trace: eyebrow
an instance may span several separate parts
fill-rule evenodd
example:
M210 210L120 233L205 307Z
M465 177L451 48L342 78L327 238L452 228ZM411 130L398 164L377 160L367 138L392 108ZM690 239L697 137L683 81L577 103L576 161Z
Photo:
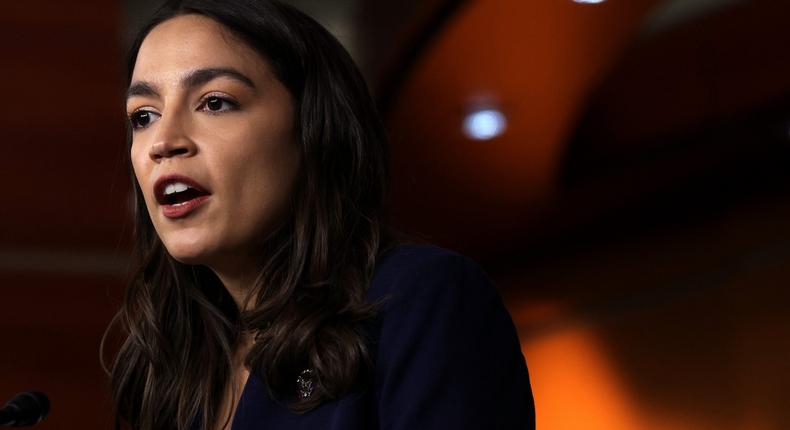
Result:
M182 88L189 89L199 86L220 77L227 77L237 81L254 90L257 89L251 79L242 73L232 68L202 68L190 71L182 78L180 84ZM127 99L136 96L144 96L159 97L160 95L155 85L146 81L138 81L131 84L127 92Z

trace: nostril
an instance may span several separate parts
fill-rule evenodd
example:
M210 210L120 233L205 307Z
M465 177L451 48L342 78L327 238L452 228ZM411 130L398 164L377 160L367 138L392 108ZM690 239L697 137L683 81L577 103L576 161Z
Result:
M161 152L163 151L152 151L151 155L153 159L158 160L164 158L176 157L178 156L185 155L189 153L189 148L179 147L181 148L173 148L167 151Z
M180 141L167 139L169 140L161 140L153 144L150 149L150 157L154 160L160 160L165 158L178 157L189 157L196 149L193 143L186 139Z

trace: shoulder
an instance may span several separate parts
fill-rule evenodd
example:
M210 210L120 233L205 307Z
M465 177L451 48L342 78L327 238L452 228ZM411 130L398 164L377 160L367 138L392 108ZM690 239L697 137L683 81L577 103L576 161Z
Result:
M367 295L367 303L378 303L379 342L393 345L440 340L438 344L448 350L465 345L470 334L487 331L494 335L514 333L511 319L494 285L479 265L467 257L435 246L419 245L405 245L392 250L379 263Z
M517 333L508 313L493 284L478 265L469 258L435 246L410 245L397 247L380 260L368 293L369 303L380 303L378 317L371 339L375 362L374 377L375 392L383 429L473 428L534 428L533 406L528 376Z
M420 298L442 296L459 296L474 300L485 297L492 299L498 297L495 288L479 265L469 258L454 252L433 245L400 245L391 250L380 258L368 291L368 302L375 302L383 299L387 308L399 302L415 300Z

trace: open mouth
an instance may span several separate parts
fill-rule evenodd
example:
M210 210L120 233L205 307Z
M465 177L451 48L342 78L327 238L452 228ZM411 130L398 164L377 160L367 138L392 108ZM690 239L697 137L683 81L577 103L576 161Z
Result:
M178 218L186 215L206 200L211 193L198 183L190 178L179 175L168 175L157 180L154 189L155 196L156 200L163 208L165 216L172 218Z
M167 205L177 205L184 204L189 201L200 197L208 195L208 193L189 186L181 182L175 182L167 185L163 194L162 202L160 203Z

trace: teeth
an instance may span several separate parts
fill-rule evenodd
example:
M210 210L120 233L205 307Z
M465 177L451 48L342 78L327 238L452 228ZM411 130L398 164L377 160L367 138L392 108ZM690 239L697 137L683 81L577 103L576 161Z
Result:
M176 182L170 184L166 186L164 193L166 195L170 195L175 193L180 192L186 191L189 187L185 184L180 182Z

